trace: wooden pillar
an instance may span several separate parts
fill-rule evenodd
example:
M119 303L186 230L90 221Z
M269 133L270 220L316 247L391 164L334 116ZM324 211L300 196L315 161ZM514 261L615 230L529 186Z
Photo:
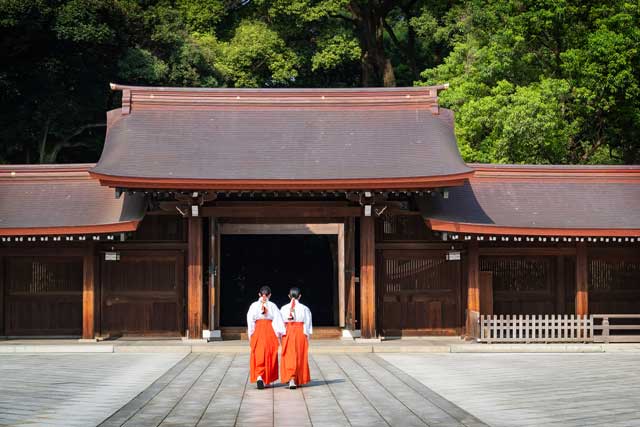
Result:
M0 256L0 336L5 336L4 319L5 316L4 311L4 281L5 277L4 270L4 258Z
M351 217L346 219L345 224L345 288L346 314L345 318L346 328L352 330L356 329L356 306L355 269L355 218Z
M576 272L575 276L576 280L576 294L575 305L576 315L586 315L589 313L588 308L588 265L587 246L585 242L576 242Z
M83 321L82 322L82 339L91 339L95 338L95 265L94 245L91 244L87 249L87 253L83 257L83 281L82 304Z
M480 285L479 262L479 245L477 240L470 240L468 246L467 263L467 317L466 328L468 336L475 336L475 322L480 311Z
M374 218L370 216L362 216L360 222L360 290L361 300L361 334L362 338L376 338L375 309L375 235Z
M202 339L203 313L203 225L201 217L190 217L188 221L188 244L187 267L187 336L191 339Z

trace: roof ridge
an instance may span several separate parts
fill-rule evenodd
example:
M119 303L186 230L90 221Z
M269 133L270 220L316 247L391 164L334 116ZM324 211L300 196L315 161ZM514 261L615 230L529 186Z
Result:
M133 86L111 84L112 90L122 91L122 114L127 115L134 109L169 109L176 108L199 109L232 109L239 108L280 109L331 109L336 110L364 108L369 109L421 109L430 110L434 115L438 113L438 93L449 85L382 88L294 88L281 89L249 88L200 88Z

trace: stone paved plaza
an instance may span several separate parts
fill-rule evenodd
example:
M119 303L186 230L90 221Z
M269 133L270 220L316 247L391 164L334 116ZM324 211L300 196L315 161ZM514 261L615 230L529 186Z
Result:
M640 426L640 354L609 353L591 354L517 354L463 354L411 355L392 354L380 356L428 386L433 390L493 426Z
M248 382L248 355L224 353L158 354L116 354L44 354L0 355L0 425L131 426L306 426L452 426L599 425L640 426L640 354L610 353L596 354L316 354L311 357L312 384L292 391L279 385L260 391Z

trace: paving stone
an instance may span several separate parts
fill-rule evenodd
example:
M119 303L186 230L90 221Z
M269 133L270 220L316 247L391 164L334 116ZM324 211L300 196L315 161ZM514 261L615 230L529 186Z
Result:
M17 425L49 425L80 426L84 427L98 424L149 386L159 377L184 357L183 355L157 354L143 356L130 354L125 355L105 354L44 354L0 354L0 424Z
M414 355L386 354L377 356L394 365L397 369L418 380L429 389L492 426L591 425L611 425L640 426L640 370L636 368L640 363L640 355L627 353L604 353L600 354L462 354Z

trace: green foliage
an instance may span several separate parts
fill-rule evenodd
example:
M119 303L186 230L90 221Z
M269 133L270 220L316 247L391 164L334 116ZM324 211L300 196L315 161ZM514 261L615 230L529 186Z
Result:
M452 29L453 51L440 66L423 71L424 84L450 82L450 89L442 94L442 103L456 111L456 130L463 156L469 161L535 163L632 163L640 161L640 147L637 143L640 115L640 56L638 50L640 38L640 6L620 0L610 2L560 1L540 1L525 3L515 0L496 3L484 0L474 0L459 8L452 9L448 21Z
M237 28L234 37L227 43L222 44L222 59L219 66L228 81L233 85L239 87L285 86L293 83L298 74L296 68L299 60L295 52L287 46L278 33L268 28L267 24L257 21L242 21Z
M289 87L343 87L450 83L450 89L441 92L441 103L456 112L456 131L463 156L467 161L546 163L640 163L640 4L626 0L504 0L251 0L0 0L0 162L96 161L104 138L105 111L119 105L118 95L109 91L108 82L174 86Z

